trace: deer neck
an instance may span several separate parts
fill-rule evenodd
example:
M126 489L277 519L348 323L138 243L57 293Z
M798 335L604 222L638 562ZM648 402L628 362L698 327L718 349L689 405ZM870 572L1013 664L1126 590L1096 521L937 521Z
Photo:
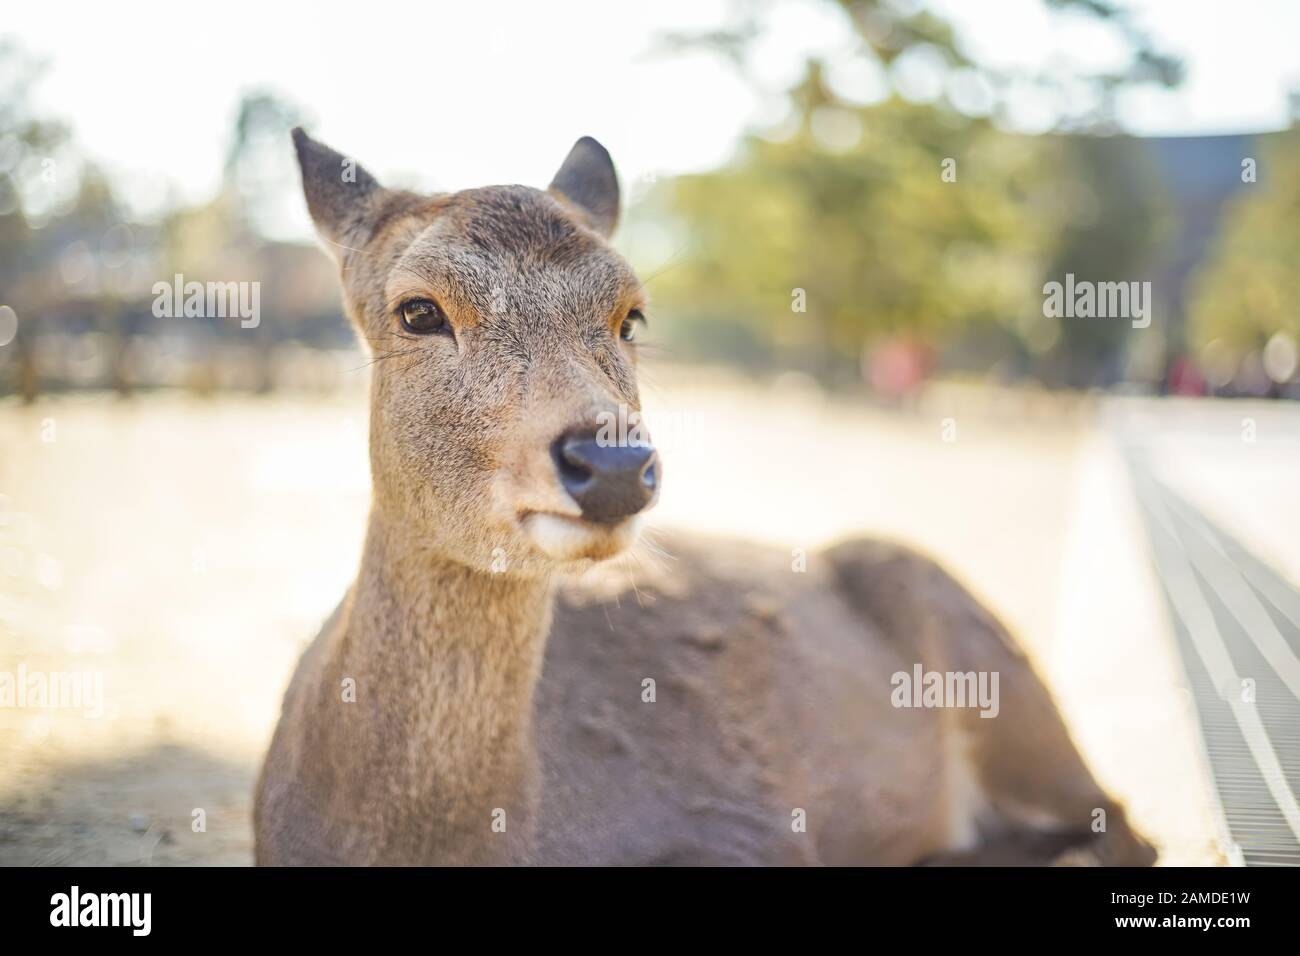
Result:
M417 537L387 521L376 511L371 517L364 554L335 660L357 672L357 704L372 696L361 712L369 726L367 734L384 753L366 758L367 773L388 776L389 793L401 793L416 820L431 821L427 836L451 859L483 856L472 847L517 845L536 798L536 760L532 726L533 694L541 669L552 604L552 589L549 580L483 572L434 556ZM420 826L407 824L397 840L419 842ZM515 837L501 838L500 826Z

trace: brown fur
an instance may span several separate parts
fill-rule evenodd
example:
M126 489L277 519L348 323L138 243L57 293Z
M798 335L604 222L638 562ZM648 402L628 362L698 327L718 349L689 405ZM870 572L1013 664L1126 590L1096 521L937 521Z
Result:
M856 540L810 557L807 573L793 574L786 555L726 542L666 541L669 558L629 576L610 564L561 586L557 572L581 570L628 548L636 529L582 530L563 550L529 525L529 515L579 515L556 479L549 443L566 429L637 402L635 347L616 335L629 309L645 307L635 275L605 241L617 211L616 181L603 148L580 140L549 192L507 185L430 198L385 190L360 169L355 182L339 182L339 155L297 133L296 139L312 216L340 262L347 312L376 356L371 405L372 512L358 579L297 667L258 787L255 818L258 863L435 864L490 863L876 863L1046 861L1068 848L1071 860L1145 864L1153 856L1084 767L1045 688L998 622L934 564L897 546ZM1002 713L986 720L972 710L894 709L889 676L918 662L929 670L999 670ZM455 339L404 334L395 311L411 295L437 300L455 328ZM1094 809L1108 811L1107 832L1090 832ZM356 702L344 702L342 684L355 680ZM645 679L655 681L655 702L641 698ZM791 827L798 810L807 815L806 833Z

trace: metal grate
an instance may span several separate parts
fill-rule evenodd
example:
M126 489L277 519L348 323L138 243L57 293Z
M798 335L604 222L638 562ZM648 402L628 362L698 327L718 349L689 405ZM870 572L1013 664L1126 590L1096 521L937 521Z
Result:
M1128 459L1151 542L1155 563L1171 612L1177 644L1199 719L1207 759L1216 787L1225 830L1235 847L1236 861L1248 865L1300 865L1300 728L1300 591L1152 476L1139 451L1129 448Z

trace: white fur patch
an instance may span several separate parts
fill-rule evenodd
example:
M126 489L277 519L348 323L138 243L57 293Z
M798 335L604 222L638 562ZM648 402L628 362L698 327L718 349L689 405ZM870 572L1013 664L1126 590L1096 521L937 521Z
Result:
M634 516L611 526L598 524L562 515L538 512L527 515L522 522L523 529L535 546L550 558L557 561L602 560L614 557L630 548L637 540L641 526L641 516Z
M980 822L989 814L989 804L973 762L967 734L955 726L948 726L943 734L945 757L945 799L947 811L946 820L948 832L947 845L950 851L961 852L973 849L980 840Z

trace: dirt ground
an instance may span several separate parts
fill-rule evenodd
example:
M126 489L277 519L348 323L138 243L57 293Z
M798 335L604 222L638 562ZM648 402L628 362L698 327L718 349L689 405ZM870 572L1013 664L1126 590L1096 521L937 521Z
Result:
M74 709L0 709L0 864L239 865L251 863L250 796L293 662L339 598L356 566L367 504L364 391L344 395L202 399L154 394L126 402L86 395L48 399L31 408L0 403L0 670L101 673L105 697L102 717ZM1122 479L1078 409L1045 400L938 391L918 408L896 413L828 400L796 378L761 387L714 375L662 372L646 383L647 419L666 461L664 496L653 523L766 539L787 548L810 548L854 532L907 539L941 558L1018 632L1054 686L1090 762L1174 863L1217 863L1200 767L1168 650L1141 543L1123 507ZM1128 604L1119 634L1096 614L1118 592ZM1118 699L1114 672L1137 673L1144 683ZM1088 592L1079 590L1078 564L1088 567ZM1118 569L1094 568L1119 549ZM1129 575L1112 587L1108 573Z

